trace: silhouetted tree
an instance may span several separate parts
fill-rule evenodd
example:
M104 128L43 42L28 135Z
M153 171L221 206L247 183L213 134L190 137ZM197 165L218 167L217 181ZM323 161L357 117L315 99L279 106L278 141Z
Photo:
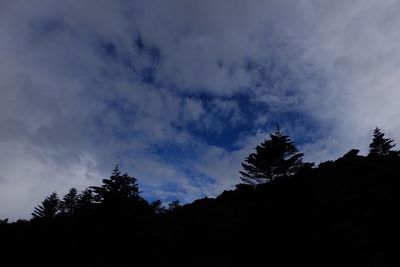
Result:
M161 214L166 212L164 211L166 211L164 207L162 207L162 203L161 200L157 200L153 201L150 205L150 206L155 214Z
M101 187L92 187L95 193L98 195L99 199L102 203L123 201L131 199L137 199L139 196L139 191L136 178L130 176L126 173L122 175L118 168L120 167L116 166L111 175L110 178L102 180L103 184Z
M70 215L74 214L77 210L78 206L78 192L76 188L71 188L67 194L63 197L63 199L60 204L61 209L61 213L65 215Z
M215 198L203 198L165 215L153 216L152 210L161 207L161 201L156 201L151 204L141 201L137 187L128 182L114 181L122 186L111 185L110 181L99 187L99 195L88 188L78 195L78 216L70 218L56 215L56 220L41 220L29 222L22 220L4 225L0 222L0 248L3 262L12 261L14 266L52 266L56 261L58 266L89 266L184 266L195 259L194 266L259 266L261 261L264 266L295 266L303 263L317 267L326 262L333 266L351 265L382 266L400 266L399 243L400 233L398 229L400 202L399 186L400 166L400 157L360 157L358 149L352 149L339 159L325 162L308 172L302 163L292 179L285 179L281 182L265 184L255 187L251 184L238 184L236 190L227 190ZM136 213L134 209L119 209L127 207L140 207L141 203L148 204L146 213ZM125 179L118 169L113 171L113 180ZM39 210L42 219L49 196ZM79 212L82 207L89 207L94 213ZM168 205L170 209L175 209L179 202L175 200ZM125 187L130 187L135 193L121 193ZM14 258L16 252L23 256ZM275 178L291 174L287 172ZM103 203L107 203L109 209L104 208Z
M60 201L56 192L53 192L53 193L46 197L41 203L41 204L34 208L34 210L32 214L34 220L35 219L52 219L56 217L60 210Z
M173 201L168 204L168 211L173 211L181 207L181 205L179 199L177 199Z
M139 210L143 211L144 208L148 208L148 204L145 200L140 197L139 192L138 186L136 178L128 175L127 173L123 174L120 173L118 166L116 166L111 175L110 178L102 180L103 184L99 187L91 187L94 191L96 197L100 203L100 206L104 209L109 213L119 213L119 215L127 216L131 212L138 212Z
M93 190L89 188L87 188L78 195L77 204L77 208L78 212L87 214L93 211L96 201L95 195L93 194Z
M373 133L373 139L370 145L369 146L370 149L369 154L371 156L383 156L391 154L394 154L399 155L399 151L395 151L391 149L396 145L392 143L394 142L394 140L387 138L383 137L386 135L378 128L375 128L374 132Z
M303 155L296 147L289 137L282 132L278 126L274 132L275 133L270 134L270 139L266 140L255 148L256 152L249 155L242 164L244 171L240 171L241 178L245 183L252 184L256 184L270 181L282 177L286 177L295 173L304 166L302 159Z
M4 219L0 219L0 225L4 224L8 224L9 220L8 218Z

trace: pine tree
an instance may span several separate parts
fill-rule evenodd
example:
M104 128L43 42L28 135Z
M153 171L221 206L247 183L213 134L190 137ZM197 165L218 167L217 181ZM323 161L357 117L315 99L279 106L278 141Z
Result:
M303 154L299 152L299 151L289 137L282 132L278 126L274 132L275 133L270 134L270 139L266 140L255 148L256 152L249 155L242 164L244 171L240 171L241 178L245 183L253 185L272 181L278 178L286 177L295 173L305 165L302 160Z
M136 178L130 176L126 173L122 175L117 165L111 174L110 178L102 180L103 184L99 187L90 187L94 190L95 196L99 201L99 205L103 211L110 214L114 214L126 216L130 213L136 213L140 211L144 211L145 209L149 208L148 204L140 195Z
M81 192L78 196L77 203L77 212L81 215L88 215L92 213L95 209L97 203L96 198L94 194L92 189L88 188L87 188Z
M77 211L78 205L78 192L76 188L71 188L68 193L64 196L60 206L61 206L61 213L65 215L73 215Z
M60 208L60 201L56 192L53 192L53 193L46 197L41 203L41 204L34 208L34 210L32 213L33 219L54 219L59 212Z
M396 151L392 150L395 145L396 144L393 144L394 140L387 138L383 137L386 135L378 128L375 128L375 129L373 133L373 139L370 145L369 146L370 149L369 154L371 156L383 156L391 154L399 155L399 151Z
M102 180L103 184L101 187L92 187L94 191L98 196L101 202L105 203L106 202L117 202L126 200L131 199L135 199L139 197L139 191L136 178L130 176L126 173L122 175L118 168L120 167L116 166L111 175L110 178Z

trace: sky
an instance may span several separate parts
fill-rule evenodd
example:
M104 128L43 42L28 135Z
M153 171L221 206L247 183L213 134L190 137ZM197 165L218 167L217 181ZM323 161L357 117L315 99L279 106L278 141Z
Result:
M108 177L116 164L138 180L143 196L150 200L160 199L165 202L178 199L185 203L204 197L214 197L240 182L238 172L245 157L279 124L304 153L306 160L318 162L337 158L352 148L359 148L362 154L367 153L373 129L378 125L391 139L400 140L400 87L400 2L371 0L242 0L146 0L67 0L63 1L43 0L0 0L0 218L30 218L31 211L47 195L56 190L62 197L71 186L81 190L88 186L100 184L102 179Z

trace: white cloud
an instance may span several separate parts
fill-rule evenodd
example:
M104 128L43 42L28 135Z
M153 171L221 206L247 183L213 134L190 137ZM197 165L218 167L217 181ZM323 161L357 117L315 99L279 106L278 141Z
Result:
M97 182L106 175L116 162L125 162L127 168L144 177L143 185L165 198L166 194L177 195L164 187L171 183L180 184L187 200L202 194L212 195L237 181L239 164L261 138L255 132L286 111L297 112L315 121L316 127L311 129L292 121L283 124L295 138L319 132L313 144L306 144L302 147L311 160L334 158L352 147L362 148L365 153L372 128L379 126L393 138L400 141L398 98L400 55L397 48L400 38L398 13L400 6L397 1L285 1L279 0L221 1L123 1L99 0L54 2L47 0L37 1L34 8L20 0L7 0L0 3L0 181L0 217L27 217L34 203L53 190L64 191L71 186L81 187ZM224 130L224 123L232 126L244 123L247 119L239 102L233 98L239 94L252 98L248 105L267 103L266 115L261 109L254 119L254 125L236 145L237 149L232 152L223 147L209 146L204 138L194 135L193 130L213 130L215 135ZM201 184L178 164L162 158L151 149L154 144L162 146L174 145L193 150L192 158L187 167L211 177L215 182ZM143 159L143 164L135 165L131 158ZM143 82L143 73L150 76ZM154 170L152 175L146 168Z

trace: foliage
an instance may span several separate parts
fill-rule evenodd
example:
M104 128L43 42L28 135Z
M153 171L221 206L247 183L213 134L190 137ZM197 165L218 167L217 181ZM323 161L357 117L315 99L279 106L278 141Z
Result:
M79 213L89 214L95 209L96 199L92 189L88 188L87 188L78 195L77 209Z
M391 154L395 155L399 155L399 151L396 151L392 150L395 145L396 144L393 144L394 140L387 138L384 137L385 135L379 128L375 128L374 132L373 133L373 139L370 145L369 146L370 149L369 154L371 156L386 156Z
M52 219L56 217L60 210L60 201L56 192L53 192L53 193L46 197L41 203L41 204L34 208L32 215L34 219Z
M179 208L181 207L181 203L180 203L179 199L177 199L173 201L168 204L168 210L170 211L174 211Z
M60 204L61 209L61 213L65 215L71 215L75 214L78 208L78 200L79 202L78 196L78 192L76 188L71 188L67 194L63 197L63 199Z
M147 201L144 200L140 195L136 178L130 176L126 173L122 174L117 165L108 179L102 179L102 186L94 186L89 189L93 189L94 198L98 204L96 205L100 210L103 215L110 219L114 216L120 216L124 217L137 216L146 213L151 212L151 208Z
M302 163L299 171L282 170L273 183L262 183L255 186L247 183L238 185L235 190L225 191L218 197L199 199L181 208L178 200L169 203L167 213L159 200L149 203L142 199L135 179L115 169L110 178L103 180L102 186L89 188L78 194L73 189L62 199L77 199L77 214L86 216L57 216L58 212L55 208L50 222L41 219L34 223L21 220L13 223L0 223L1 249L4 263L7 256L16 251L25 257L12 258L14 266L76 266L150 266L187 266L189 261L194 266L295 266L300 265L321 266L400 266L399 243L400 197L398 193L400 170L400 157L367 157L358 155L359 150L353 149L338 159L322 163L315 169L310 164ZM53 193L35 209L42 211L59 198ZM147 205L149 213L138 212L137 206ZM285 176L292 175L290 179L276 179ZM135 216L115 216L121 214L132 214ZM288 158L301 154L297 151Z
M95 193L98 197L101 202L106 205L113 203L114 204L120 204L126 202L126 201L137 200L140 198L139 193L140 193L138 187L136 178L130 176L126 173L122 175L117 165L111 174L110 178L102 180L102 186L98 187L92 187Z
M256 152L249 155L242 164L244 171L240 171L241 179L248 184L257 184L275 180L275 179L295 174L300 169L304 166L302 159L303 155L296 147L289 137L282 132L278 126L274 133L270 134L270 139L266 140L255 148Z
M166 212L164 211L166 211L164 207L162 207L162 203L161 200L156 200L154 201L150 204L150 206L151 208L155 214L162 214Z

